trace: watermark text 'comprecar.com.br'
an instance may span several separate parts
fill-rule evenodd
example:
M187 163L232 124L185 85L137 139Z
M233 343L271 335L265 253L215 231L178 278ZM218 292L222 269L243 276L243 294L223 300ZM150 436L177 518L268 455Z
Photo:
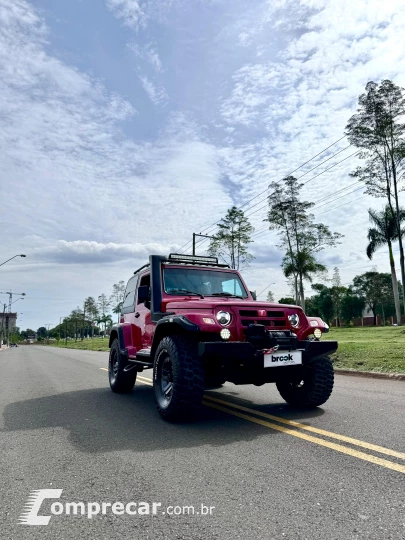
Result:
M52 517L64 515L71 516L84 516L91 520L94 516L111 514L118 516L126 515L131 516L184 515L200 515L204 516L213 515L215 507L202 504L197 507L190 505L181 506L177 505L162 507L162 503L158 502L141 502L130 501L125 503L121 502L85 502L81 501L75 502L68 502L56 501L51 504L50 509L50 515L41 515L40 512L44 500L49 499L60 499L63 489L41 489L32 491L29 496L23 512L20 516L19 523L26 525L48 525Z

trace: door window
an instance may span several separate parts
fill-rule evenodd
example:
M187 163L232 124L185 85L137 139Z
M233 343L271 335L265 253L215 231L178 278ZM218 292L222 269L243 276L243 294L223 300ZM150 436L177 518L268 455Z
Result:
M146 286L150 287L150 274L149 274L142 276L139 286ZM141 302L137 301L137 305L138 305L144 302Z
M133 276L129 281L126 288L122 309L122 313L130 313L134 311L135 292L136 290L138 280L138 276Z

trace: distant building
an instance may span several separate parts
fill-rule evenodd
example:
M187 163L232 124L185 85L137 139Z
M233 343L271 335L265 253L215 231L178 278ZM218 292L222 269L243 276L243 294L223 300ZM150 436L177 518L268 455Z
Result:
M0 312L0 334L1 338L5 343L7 336L12 335L16 327L17 317L17 313L6 313Z

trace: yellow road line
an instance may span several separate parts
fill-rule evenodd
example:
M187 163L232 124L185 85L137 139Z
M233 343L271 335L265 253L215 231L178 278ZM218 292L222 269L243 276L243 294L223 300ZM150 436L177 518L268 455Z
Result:
M405 454L400 452L349 437L297 422L263 412L258 410L245 407L232 402L223 400L207 395L203 398L214 402L262 417L282 423L294 427L322 435L327 437L332 438L370 450L402 459L405 459Z
M140 382L142 382L151 386L153 385L153 381L152 380L138 375L137 378Z
M297 422L291 421L254 410L208 396L204 396L203 404L207 406L246 420L319 445L356 458L405 474L405 466L339 444L312 436L300 431L269 422L231 409L233 407L260 415L269 417L278 421L287 423L295 428L308 428L312 427ZM324 430L317 430L317 427L310 430L321 434L336 438L362 446L371 450L378 448L388 452L392 452L391 455L402 454L397 452L361 441L329 432ZM152 386L153 384L151 380L141 376L137 378L143 383ZM225 407L215 402L226 404ZM357 441L356 443L351 441Z
M238 417L287 434L334 450L341 453L346 454L371 463L405 474L405 466L347 447L306 434L299 431L265 421L233 410L204 400L204 405L208 406L221 411Z
M108 371L108 369L106 368L100 368L100 370Z

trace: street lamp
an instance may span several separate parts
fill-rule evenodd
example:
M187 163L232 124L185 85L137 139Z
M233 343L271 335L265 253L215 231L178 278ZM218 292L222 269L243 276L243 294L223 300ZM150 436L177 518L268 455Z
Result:
M10 306L14 304L15 303L20 300L24 300L24 298L20 298L16 300L10 304Z
M11 260L15 258L21 256L19 257L24 257L25 259L26 255L24 254L19 254L14 256L2 263L0 265L1 266L5 264Z

